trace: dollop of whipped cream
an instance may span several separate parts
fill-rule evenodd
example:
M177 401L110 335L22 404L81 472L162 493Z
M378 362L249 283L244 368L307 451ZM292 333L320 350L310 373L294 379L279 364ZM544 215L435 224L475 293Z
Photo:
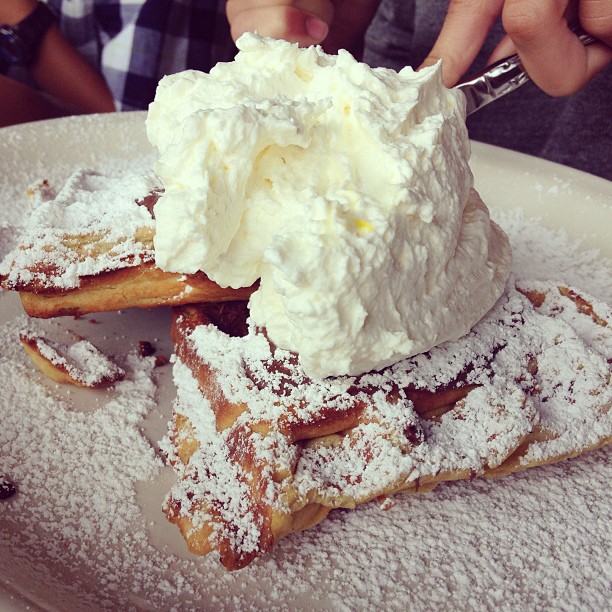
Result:
M305 372L312 377L361 373L380 368L465 334L493 305L502 292L510 270L511 256L507 240L472 187L463 95L444 86L439 65L419 71L372 69L343 51L332 57L317 47L301 48L293 44L245 34L238 41L239 52L233 62L218 64L207 74L190 70L163 78L146 120L148 138L161 154L155 169L166 190L154 208L157 221L155 248L157 264L164 270L187 273L202 271L221 286L244 287L261 280L249 304L252 323L266 328L270 340L278 346L298 353Z

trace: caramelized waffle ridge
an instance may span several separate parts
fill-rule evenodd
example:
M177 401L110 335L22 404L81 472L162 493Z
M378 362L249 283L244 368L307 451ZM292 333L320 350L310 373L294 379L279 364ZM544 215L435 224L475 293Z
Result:
M5 289L19 292L25 310L30 316L42 318L119 310L131 307L149 308L164 305L176 305L195 302L247 299L254 288L233 289L220 287L203 273L183 274L162 271L156 266L154 249L155 223L153 208L162 191L159 187L151 187L141 176L134 180L136 187L126 178L107 177L88 170L81 170L73 174L59 196L53 192L43 201L17 247L0 265L0 285ZM118 200L123 216L111 210ZM123 189L128 190L133 196L122 194Z
M497 306L465 337L379 371L359 376L311 380L304 374L295 355L271 345L263 330L247 326L244 302L178 307L172 330L176 348L175 378L178 395L165 449L180 478L165 502L167 518L178 525L191 550L201 555L216 550L227 569L239 569L266 552L285 534L317 524L332 508L347 508L395 493L431 490L441 481L499 475L572 456L607 443L611 436L610 402L611 319L609 309L565 287L521 283L518 291L511 284Z

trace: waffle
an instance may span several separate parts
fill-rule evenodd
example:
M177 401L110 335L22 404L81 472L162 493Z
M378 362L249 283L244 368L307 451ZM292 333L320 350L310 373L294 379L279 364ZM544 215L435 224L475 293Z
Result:
M428 492L444 481L498 476L572 456L609 443L612 430L609 408L612 400L609 365L612 351L609 308L565 287L512 282L494 309L465 337L376 372L359 376L310 380L302 373L297 356L272 346L263 330L249 327L245 302L180 307L176 311L172 331L176 349L174 372L178 395L164 447L179 479L164 502L167 518L178 526L190 550L198 555L216 551L227 570L240 569L265 553L286 534L315 525L334 508L351 508L374 499L387 500L398 492Z
M105 176L89 170L79 170L70 177L61 191L57 195L45 181L32 188L31 196L35 204L31 219L17 246L0 264L0 285L5 289L19 292L24 309L30 316L44 318L112 311L133 307L150 308L158 306L249 298L252 288L233 289L220 287L201 272L190 274L171 273L160 270L154 263L154 247L155 223L153 207L161 192L154 178L145 176Z
M87 340L81 339L72 344L68 345L50 340L41 335L30 332L21 332L20 340L27 354L38 369L48 378L60 384L69 384L86 388L94 388L103 387L116 383L124 378L125 372L108 357Z

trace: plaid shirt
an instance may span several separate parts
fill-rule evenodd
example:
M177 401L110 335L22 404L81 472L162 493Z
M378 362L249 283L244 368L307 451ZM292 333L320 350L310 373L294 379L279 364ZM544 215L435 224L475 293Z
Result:
M133 110L146 109L154 97L157 84L162 76L188 69L208 70L219 61L230 61L236 53L225 13L225 0L47 0L60 16L59 26L64 35L85 58L104 75L116 101L117 110Z

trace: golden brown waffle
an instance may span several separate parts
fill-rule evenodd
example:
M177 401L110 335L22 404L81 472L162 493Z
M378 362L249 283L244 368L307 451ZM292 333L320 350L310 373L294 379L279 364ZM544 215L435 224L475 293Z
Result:
M164 504L168 519L179 526L190 550L200 555L216 550L227 569L239 569L265 553L285 534L317 524L332 508L348 507L401 492L427 491L447 480L499 475L572 456L609 442L612 428L609 409L612 398L610 383L611 334L609 309L565 288L522 283L518 291L511 285L496 307L465 337L399 363L385 370L354 377L309 380L302 372L297 356L271 346L263 331L247 326L245 303L185 307L177 309L172 331L176 347L175 379L179 395L165 448L179 478Z
M81 387L96 388L110 385L123 379L125 375L124 370L118 366L108 357L88 341L81 339L69 345L53 341L33 332L20 332L20 340L26 352L36 367L40 370L43 375L60 384L70 384Z
M25 311L30 316L40 318L48 318L60 316L79 316L96 312L110 312L132 307L149 308L187 304L194 302L245 300L252 292L254 288L222 288L202 273L187 275L162 271L150 261L92 275L80 276L78 288L68 290L19 290L20 298ZM10 288L4 283L0 283L5 288Z
M154 245L155 225L153 207L161 192L148 177L107 177L83 169L75 173L57 196L52 189L34 211L31 221L17 246L0 265L0 285L5 289L19 292L25 311L31 316L43 318L66 315L82 315L94 312L114 311L131 307L148 308L165 305L177 305L198 302L247 299L253 288L232 289L222 288L202 273L180 274L161 271L154 263Z

